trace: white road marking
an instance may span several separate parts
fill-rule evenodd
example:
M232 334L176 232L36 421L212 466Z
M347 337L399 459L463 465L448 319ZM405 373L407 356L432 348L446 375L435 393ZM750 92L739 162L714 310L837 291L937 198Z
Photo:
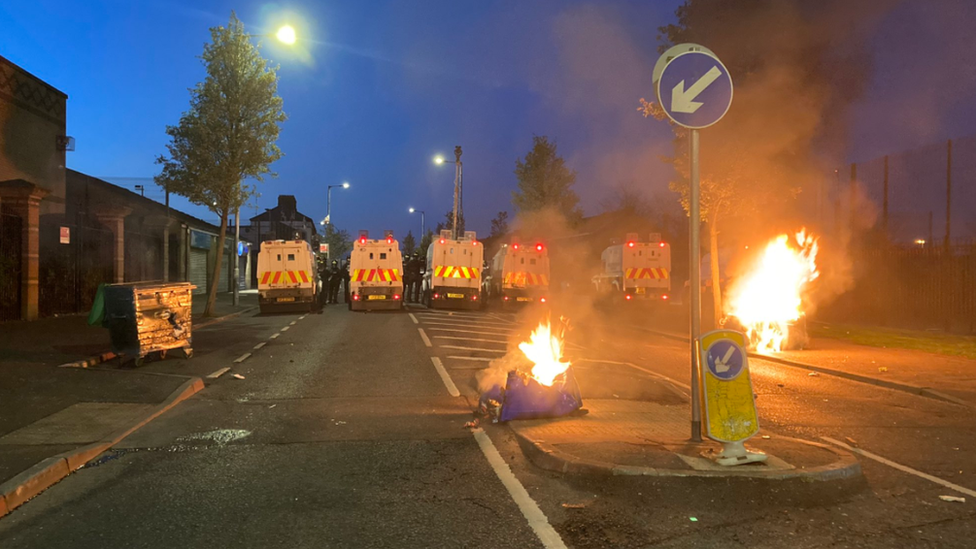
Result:
M473 328L477 328L485 330L491 330L500 335L504 335L512 333L514 331L505 329L488 326L474 325L462 325L444 322L425 322L425 325L436 326L455 326L466 329Z
M306 314L304 315L303 315L297 320L302 320L306 318L308 315Z
M433 339L438 339L457 340L466 341L483 342L501 344L507 344L508 342L504 340L491 339L475 338L462 337L448 336L434 336Z
M284 332L289 330L290 328L290 326L284 326L280 331L280 332Z
M289 325L289 326L293 326L297 324L297 321L292 321Z
M414 324L419 324L419 322L416 316L412 313L408 313L409 318L410 317Z
M496 359L494 358L475 357L453 356L449 356L446 358L462 360L475 361L489 362Z
M558 534L550 524L546 516L511 470L486 433L480 428L473 429L473 435L490 465L517 505L530 526L546 549L565 549L566 545Z
M437 315L455 317L473 317L480 318L486 315L478 313L462 312L451 312L439 310L429 310L424 310L418 311L418 314L427 315Z
M475 326L512 328L512 323L508 322L498 322L492 321L486 322L480 319L453 319L445 317L434 317L430 318L422 318L424 323L445 323L455 325L468 325Z
M438 357L431 357L432 362L447 390L451 396L456 397L461 396L459 391Z
M270 335L270 339L274 339L278 338L281 334L280 333L276 333L271 336Z
M223 368L219 369L212 373L206 376L208 380L209 379L216 379L228 372L232 368L228 367Z
M467 347L452 345L442 345L441 348L450 349L464 350L480 352L495 353L504 355L506 352L505 350Z
M510 322L512 319L505 319L483 314L460 314L458 313L452 314L437 312L417 312L418 315L429 317L447 318L463 320L485 320L495 322Z
M428 328L429 331L438 331L460 333L464 333L481 335L498 336L510 335L506 333L493 332L479 331L462 329L440 328L434 327L432 328Z
M241 363L251 356L251 352L248 352L234 360L234 363Z
M433 346L430 340L424 331L423 328L418 328L419 333L422 339L427 347L431 347Z
M901 471L935 483L952 490L968 495L972 497L976 497L976 490L972 490L906 466L889 460L883 457L861 449L853 447L837 440L827 437L819 437L823 440L852 452L859 454Z
M632 363L615 361L587 359L577 359L577 362L588 362L601 363L625 366L638 370L659 379L664 380L672 384L680 387L690 392L690 386L681 382L659 373L636 365Z
M268 342L262 342L253 347L253 350L258 350L264 347L267 343Z

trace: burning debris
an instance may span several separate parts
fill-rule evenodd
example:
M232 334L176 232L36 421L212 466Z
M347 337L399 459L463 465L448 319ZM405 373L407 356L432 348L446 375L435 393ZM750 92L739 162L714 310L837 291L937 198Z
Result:
M579 410L582 405L581 394L570 364L562 355L563 343L569 320L562 318L555 334L549 319L542 323L531 333L529 341L518 344L519 352L510 352L505 356L490 363L489 368L479 374L478 380L481 397L479 404L479 413L484 417L491 417L493 421L505 422L515 419L526 419L564 416Z
M730 316L735 318L745 329L752 349L761 352L778 352L786 348L801 348L806 342L790 332L802 330L805 312L810 304L804 302L809 284L819 277L816 262L819 241L803 229L792 239L786 234L779 236L768 244L758 262L730 291Z

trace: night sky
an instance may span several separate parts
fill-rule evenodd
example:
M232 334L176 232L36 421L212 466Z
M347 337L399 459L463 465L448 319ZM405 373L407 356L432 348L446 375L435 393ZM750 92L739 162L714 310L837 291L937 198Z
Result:
M432 165L433 154L449 155L457 143L464 147L466 217L470 228L485 236L491 219L499 210L511 210L510 191L515 188L514 161L529 149L533 134L553 137L570 166L579 171L576 189L588 216L602 211L614 187L636 187L648 197L663 196L670 173L657 158L670 150L670 131L665 123L643 119L637 112L639 97L653 98L650 72L657 55L657 26L671 21L678 1L423 1L306 2L284 5L243 1L30 1L0 5L0 54L68 94L68 133L77 139L77 150L68 154L68 167L127 186L146 182L148 196L162 201L162 192L147 179L159 172L153 159L165 151L165 125L175 124L188 105L188 91L205 74L198 60L210 26L225 24L233 9L253 34L272 32L280 22L296 25L302 48L290 49L263 38L263 53L281 66L279 91L288 117L278 143L286 156L271 168L280 175L263 183L257 211L274 206L278 194L296 194L300 210L318 220L325 216L325 185L350 181L351 190L333 189L332 221L354 234L361 229L419 233L421 216L406 213L409 206L426 210L430 228L450 209L454 167ZM867 93L852 112L847 157L837 161L861 160L976 133L976 43L970 31L976 19L976 2L950 0L942 2L904 2L877 23L872 43L875 71ZM215 214L174 197L173 205L214 223Z

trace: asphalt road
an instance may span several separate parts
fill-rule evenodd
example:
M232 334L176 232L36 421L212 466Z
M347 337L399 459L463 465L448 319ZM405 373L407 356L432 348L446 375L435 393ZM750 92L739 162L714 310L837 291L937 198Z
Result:
M320 315L245 316L206 328L196 335L194 359L146 365L146 373L205 375L227 366L234 367L199 394L128 438L99 464L80 470L0 521L1 547L531 547L567 545L573 547L971 547L976 535L976 497L963 504L942 502L938 495L961 495L933 482L864 458L865 481L857 486L713 479L579 479L541 471L527 462L505 426L489 425L474 434L462 426L471 416L476 372L534 326L542 311L449 314L412 308L410 313L353 314L333 306ZM823 437L855 441L860 448L971 489L976 489L976 426L971 409L753 360L752 367L763 428L816 441ZM648 335L609 317L575 311L583 319L570 334L570 358L611 361L580 366L578 373L585 397L648 398L648 374L628 364L688 382L687 353L682 344Z

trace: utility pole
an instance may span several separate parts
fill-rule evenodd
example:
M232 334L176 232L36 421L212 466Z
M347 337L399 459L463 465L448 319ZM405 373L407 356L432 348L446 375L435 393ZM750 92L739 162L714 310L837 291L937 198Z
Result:
M951 231L951 202L952 180L952 140L950 139L947 143L947 176L946 199L946 211L945 234L944 246L947 253L950 249Z
M888 228L889 224L889 170L888 155L884 155L883 174L883 232L885 239L886 244L889 238Z
M462 149L460 145L455 147L454 153L456 158L455 167L455 182L454 197L453 212L452 235L452 239L456 240L459 238L458 229L460 210L460 195L461 191L462 163L461 164Z
M240 245L240 225L239 221L240 213L240 207L238 207L235 214L235 230L234 241L232 249L233 267L232 271L233 275L232 284L232 288L233 294L232 303L234 307L239 306L239 265L240 261L238 249Z
M857 197L857 164L852 162L850 169L850 190L849 194L850 206L850 229L852 233L857 225L856 220L857 211L856 207Z

